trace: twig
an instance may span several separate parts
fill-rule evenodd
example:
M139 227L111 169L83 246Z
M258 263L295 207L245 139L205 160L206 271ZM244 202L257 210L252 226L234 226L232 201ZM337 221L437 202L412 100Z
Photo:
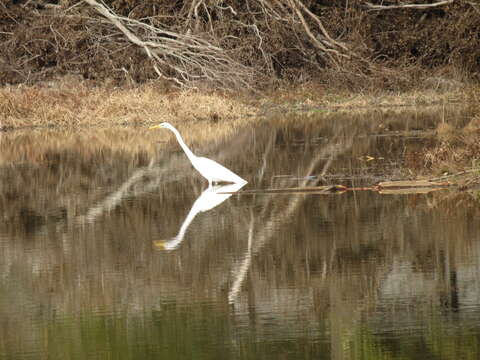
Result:
M291 1L291 6L297 15L300 20L305 31L313 43L315 45L327 55L332 61L332 62L336 63L336 61L332 55L331 53L333 53L337 55L341 55L340 54L337 50L332 49L328 49L314 36L304 18L302 14L293 1Z
M474 2L469 1L465 2L470 5L476 12L480 14L480 11L479 4Z
M298 5L316 22L320 29L324 37L326 37L330 43L341 48L346 51L350 50L343 44L333 39L326 30L319 18L308 9L301 1L295 0Z
M365 4L369 9L374 10L380 10L403 9L424 9L441 6L447 5L452 3L456 0L443 0L445 1L440 1L435 3L425 4L412 4L390 5L378 5L367 2Z
M246 67L228 57L222 48L214 45L206 40L188 33L182 34L152 26L136 20L118 16L105 6L94 0L83 0L92 7L125 35L128 41L142 48L153 63L152 67L158 76L174 82L180 86L195 87L194 82L200 80L208 80L224 87L248 86L248 81L251 76L251 71ZM203 4L203 0L194 2L195 6L189 10L196 13L199 6ZM168 77L166 72L173 75Z

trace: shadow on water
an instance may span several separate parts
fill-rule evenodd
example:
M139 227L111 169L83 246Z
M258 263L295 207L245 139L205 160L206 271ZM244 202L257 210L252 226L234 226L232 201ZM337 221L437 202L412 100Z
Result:
M144 130L101 130L72 133L45 132L4 134L0 147L0 247L1 331L0 356L7 358L142 358L323 358L344 359L373 358L445 359L477 357L480 335L480 245L478 203L473 194L448 191L400 195L359 192L325 195L301 193L239 196L232 191L341 184L354 187L405 177L408 154L420 152L435 141L430 132L438 121L463 121L464 113L454 110L446 114L374 114L368 117L335 115L326 118L274 119L206 145L199 139L192 142L196 152L216 160L250 181L243 189L224 187L208 188L170 137Z

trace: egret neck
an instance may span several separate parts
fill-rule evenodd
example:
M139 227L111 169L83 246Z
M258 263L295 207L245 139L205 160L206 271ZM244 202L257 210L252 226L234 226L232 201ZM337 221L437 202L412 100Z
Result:
M170 129L175 135L177 139L177 140L187 156L192 163L193 165L195 158L196 160L197 156L193 154L193 153L188 147L185 143L183 139L177 129L173 127L170 128Z

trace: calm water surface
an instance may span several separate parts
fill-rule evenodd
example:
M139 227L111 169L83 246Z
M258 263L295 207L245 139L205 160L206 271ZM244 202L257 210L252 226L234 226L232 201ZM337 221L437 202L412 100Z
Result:
M195 173L168 130L151 133L144 129L99 129L74 132L31 131L3 133L0 145L0 322L0 359L411 359L477 359L480 354L480 220L477 194L440 191L427 194L388 195L369 191L354 191L341 194L222 194L240 189L232 187L207 189L207 182ZM243 190L334 184L360 187L373 184L380 180L405 178L404 163L415 162L432 142L431 131L446 115L386 115L373 118L281 121L245 128L213 144L195 143L194 150L221 162L249 181ZM461 123L463 114L454 112L447 120Z

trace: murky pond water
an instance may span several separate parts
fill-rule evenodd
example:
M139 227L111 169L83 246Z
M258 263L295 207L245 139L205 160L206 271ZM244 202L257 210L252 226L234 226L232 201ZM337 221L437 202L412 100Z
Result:
M207 189L207 182L194 171L168 130L151 132L145 129L96 129L71 132L33 131L3 133L0 145L0 322L0 359L233 359L476 359L480 353L480 220L477 202L471 194L445 190L424 194L391 195L359 190L341 194L285 193L224 194L239 189L234 187ZM216 142L194 141L194 150L221 162L249 181L243 190L334 184L359 187L406 176L402 166L432 142L431 131L442 117L382 114L375 118L286 121L239 128Z

